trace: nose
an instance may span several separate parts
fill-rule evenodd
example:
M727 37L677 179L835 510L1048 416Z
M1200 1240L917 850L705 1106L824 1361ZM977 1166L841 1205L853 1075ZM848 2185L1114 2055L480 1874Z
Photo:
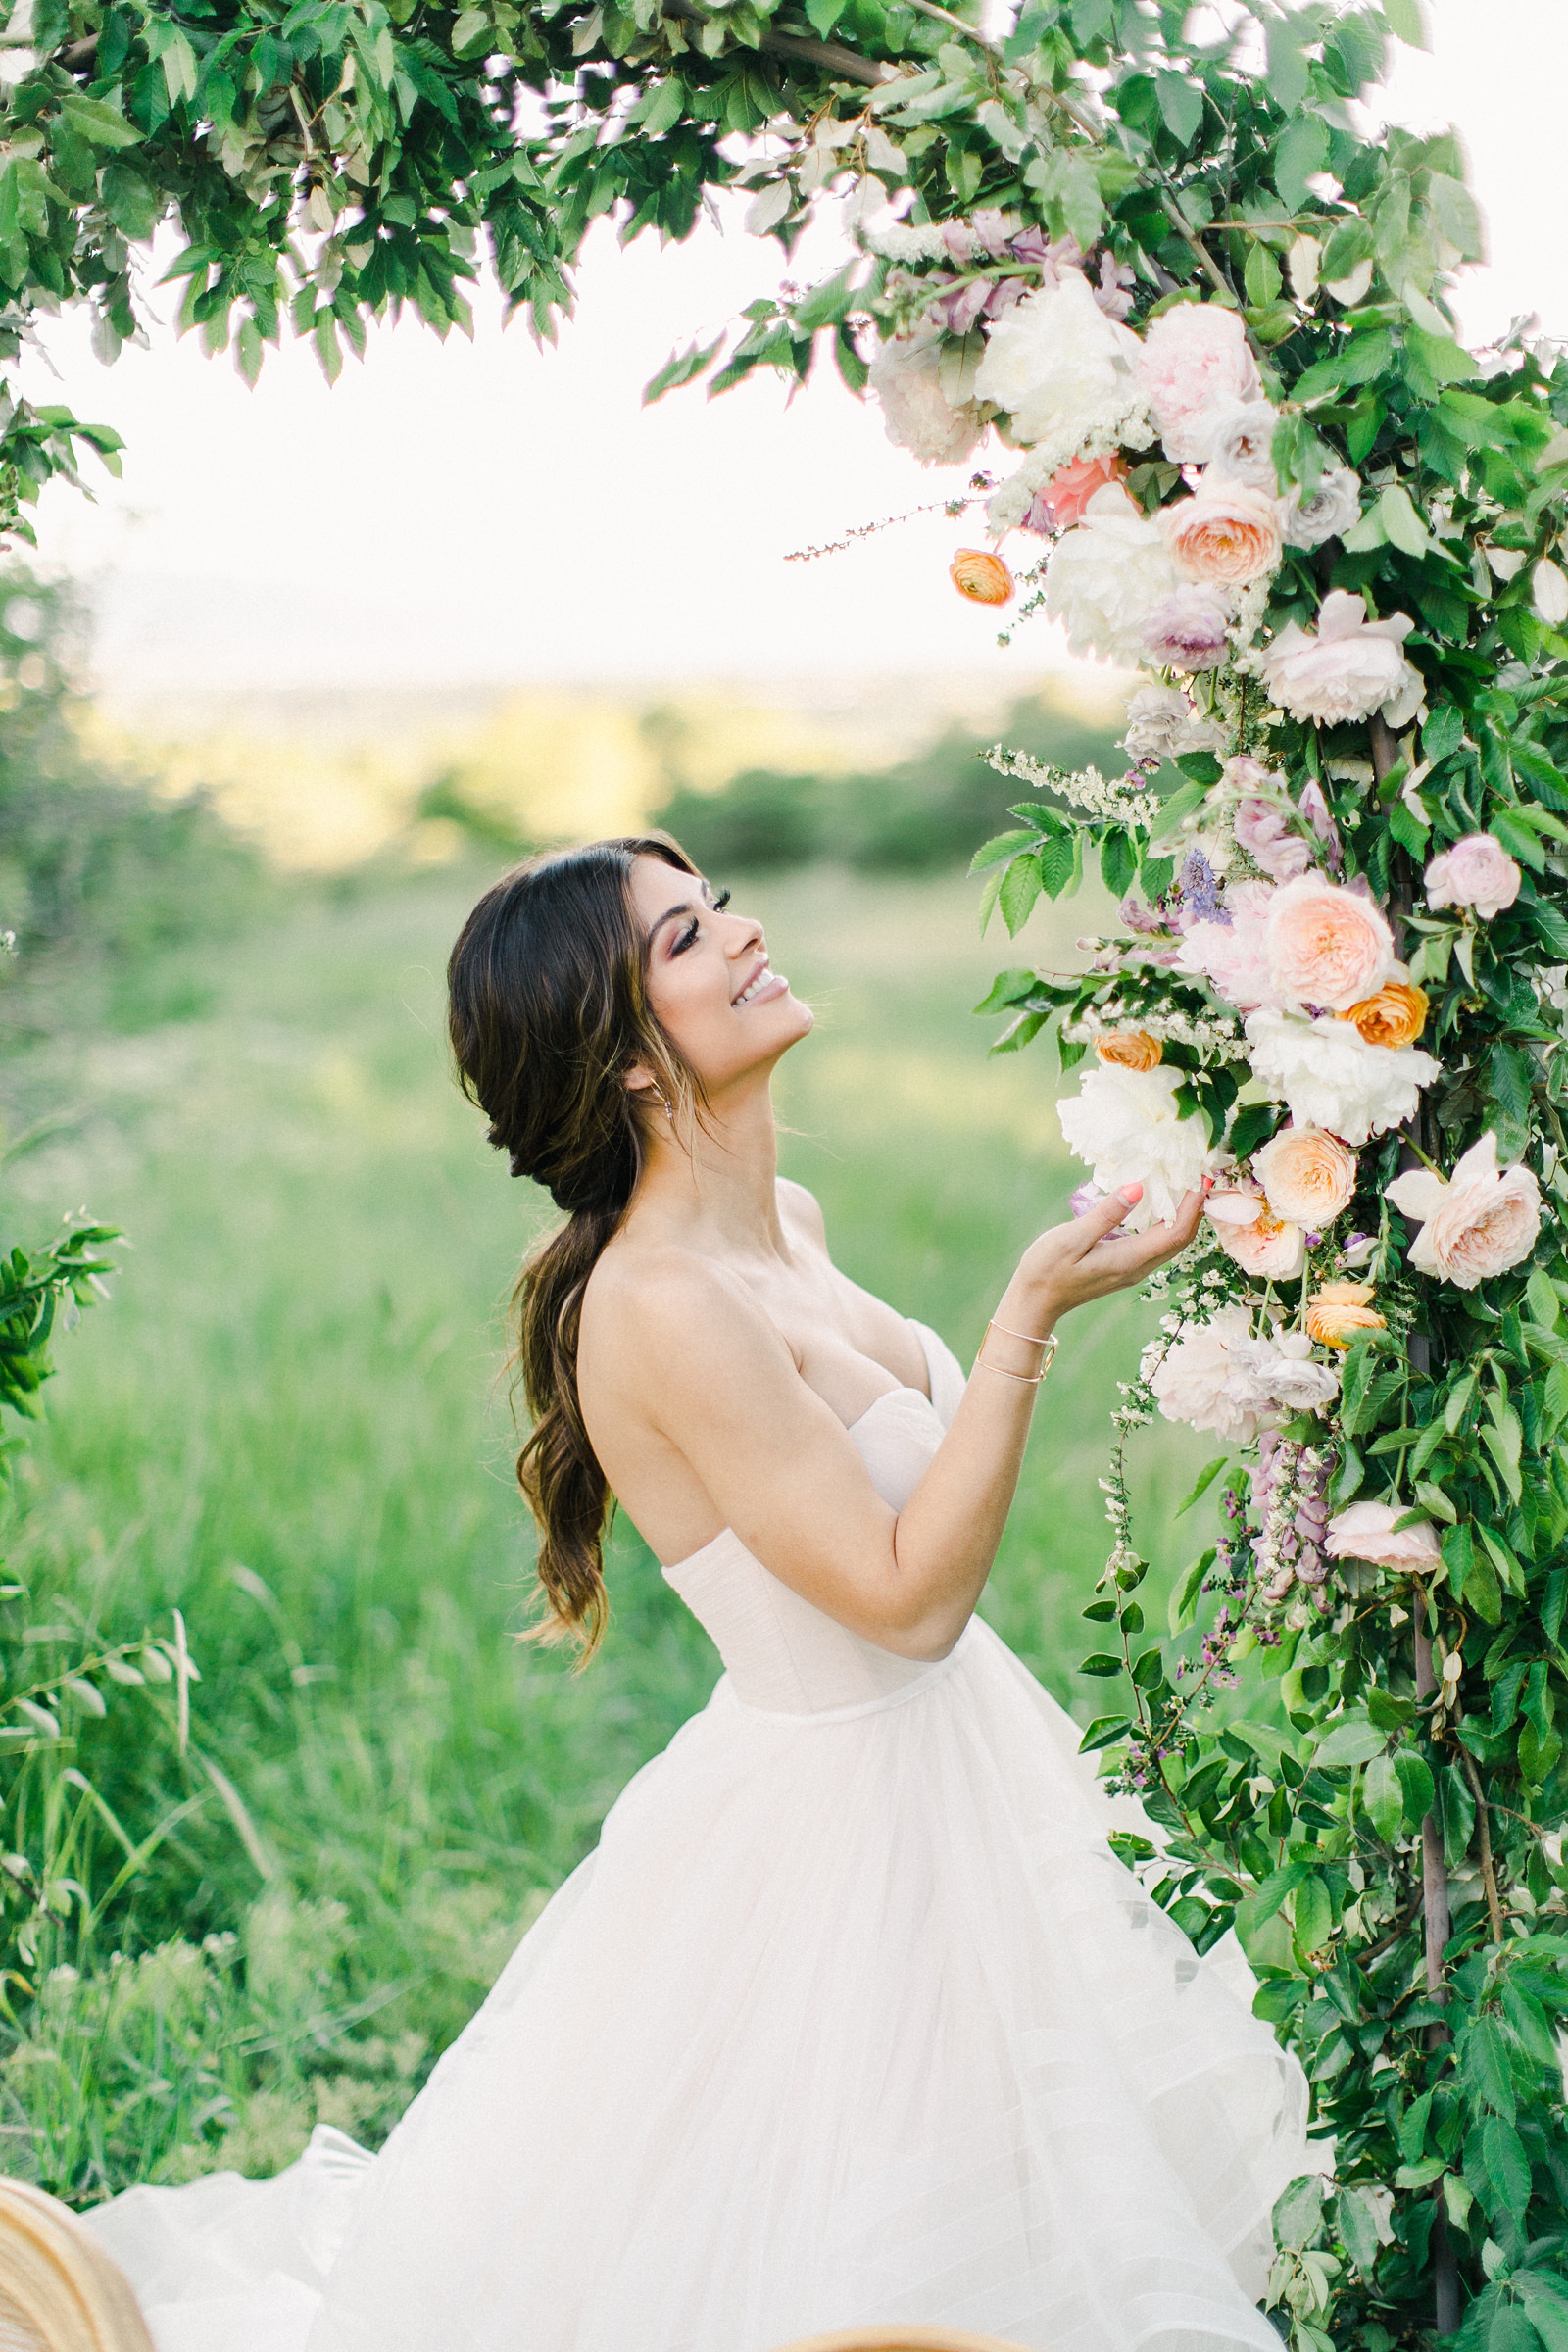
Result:
M738 911L725 909L722 919L732 926L731 938L726 951L734 961L760 948L765 949L765 940L761 924L758 919Z

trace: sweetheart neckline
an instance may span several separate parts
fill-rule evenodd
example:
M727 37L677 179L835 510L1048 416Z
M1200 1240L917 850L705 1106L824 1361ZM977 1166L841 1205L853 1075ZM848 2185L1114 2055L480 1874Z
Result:
M864 1423L877 1408L894 1396L912 1396L940 1419L935 1403L925 1393L909 1384L901 1383L878 1396L853 1423L844 1425L846 1434L851 1435ZM673 1563L660 1563L661 1573L667 1581L700 1559L727 1537L739 1542L731 1526L726 1525L703 1545Z

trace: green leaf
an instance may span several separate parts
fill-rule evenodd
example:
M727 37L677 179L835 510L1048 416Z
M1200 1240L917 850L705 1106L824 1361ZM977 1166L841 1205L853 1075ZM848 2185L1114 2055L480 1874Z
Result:
M1419 49L1426 49L1429 45L1420 0L1383 0L1383 14L1391 31L1407 45Z
M1512 2125L1496 2116L1491 2116L1485 2122L1482 2134L1482 2146L1487 2173L1496 2192L1496 2210L1522 2218L1529 2203L1532 2185L1531 2166L1523 2145Z
M1172 1591L1167 1611L1169 1631L1174 1638L1193 1622L1204 1579L1216 1556L1215 1547L1210 1546L1198 1556L1187 1568Z
M1131 1720L1124 1716L1105 1716L1094 1720L1083 1734L1079 1747L1079 1753L1091 1753L1114 1743L1132 1729Z
M1312 1874L1296 1889L1294 1905L1293 1942L1298 1958L1303 1962L1326 1946L1333 1931L1333 1909L1327 1886L1321 1877Z
M1321 2216L1325 2187L1323 2176L1314 2173L1298 2177L1286 2188L1275 2202L1272 2218L1275 2242L1281 2248L1292 2252L1305 2249L1316 2235Z
M131 241L145 240L153 234L162 212L164 200L160 192L129 164L116 161L105 167L100 179L100 196L106 213L117 228Z
M1230 1459L1230 1455L1226 1454L1212 1459L1204 1465L1189 1493L1173 1513L1173 1518L1178 1518L1199 1501Z
M1322 118L1314 114L1299 115L1287 124L1275 148L1274 183L1287 208L1293 213L1304 207L1310 195L1308 180L1325 170L1329 153L1328 128Z
M1534 2328L1548 2352L1568 2352L1568 2295L1560 2280L1536 2271L1526 2270L1515 2274L1513 2283Z
M1002 878L998 903L1009 935L1015 937L1026 921L1042 892L1043 884L1041 861L1038 854L1026 853L1014 858Z
M1371 1725L1364 1715L1356 1713L1345 1717L1332 1726L1314 1752L1313 1762L1323 1768L1367 1763L1384 1752L1386 1736Z
M1436 1796L1433 1775L1425 1760L1409 1749L1396 1751L1394 1760L1396 1774L1402 1789L1406 1825L1417 1829L1426 1816L1435 1810Z
M93 147L111 150L140 144L144 135L137 126L127 121L122 113L106 103L78 94L67 94L61 101L60 118L75 134Z
M646 98L640 118L642 130L650 138L662 138L680 122L686 110L687 99L684 85L677 76L670 75L656 85Z
M805 12L812 27L823 40L828 38L844 14L849 0L805 0Z
M1124 1660L1119 1656L1103 1652L1092 1654L1080 1663L1079 1672L1102 1679L1121 1674L1124 1667Z
M1118 827L1107 832L1101 844L1101 871L1106 888L1114 899L1121 899L1132 886L1137 876L1138 864L1137 853L1125 830Z
M1481 373L1480 366L1452 337L1436 335L1412 324L1403 330L1406 349L1430 377L1439 385L1473 379Z
M1157 100L1161 116L1169 131L1183 148L1189 146L1201 125L1204 102L1201 89L1182 76L1168 72L1158 72L1154 77Z
M695 341L682 352L673 354L661 370L645 385L642 395L642 406L652 405L670 391L699 377L716 357L722 346L722 335L718 340L705 347Z
M1439 232L1468 260L1485 259L1485 237L1483 218L1473 193L1462 182L1434 171L1428 176L1428 204Z
M1404 1827L1405 1804L1403 1788L1393 1758L1381 1754L1367 1766L1363 1784L1363 1801L1366 1812L1380 1838L1392 1845Z
M1430 537L1425 524L1403 487L1396 483L1384 487L1377 504L1377 514L1389 542L1405 553L1418 558L1425 554L1430 544Z

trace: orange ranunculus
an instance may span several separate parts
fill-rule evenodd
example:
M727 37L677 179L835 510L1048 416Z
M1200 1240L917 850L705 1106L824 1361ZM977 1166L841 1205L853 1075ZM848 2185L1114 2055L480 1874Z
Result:
M1163 1058L1160 1041L1143 1030L1129 1028L1104 1034L1094 1039L1094 1050L1101 1062L1136 1071L1147 1071L1158 1065Z
M988 606L1001 606L1011 600L1014 593L1014 582L1007 565L993 552L968 548L958 549L950 570L950 576L959 593L972 600Z
M1335 1282L1322 1285L1307 1302L1304 1319L1307 1333L1316 1344L1346 1349L1369 1331L1386 1328L1386 1320L1370 1303L1375 1294L1371 1285L1349 1282Z
M1403 1048L1414 1043L1423 1032L1429 1007L1427 993L1412 983L1392 979L1370 997L1350 1006L1342 1016L1353 1024L1366 1044L1393 1049Z

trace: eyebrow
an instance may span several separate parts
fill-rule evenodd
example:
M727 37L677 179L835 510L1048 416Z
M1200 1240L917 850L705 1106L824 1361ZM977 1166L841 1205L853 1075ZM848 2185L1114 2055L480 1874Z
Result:
M669 907L655 921L646 934L646 943L650 948L658 934L664 925L679 916L700 910L694 902L686 901Z

